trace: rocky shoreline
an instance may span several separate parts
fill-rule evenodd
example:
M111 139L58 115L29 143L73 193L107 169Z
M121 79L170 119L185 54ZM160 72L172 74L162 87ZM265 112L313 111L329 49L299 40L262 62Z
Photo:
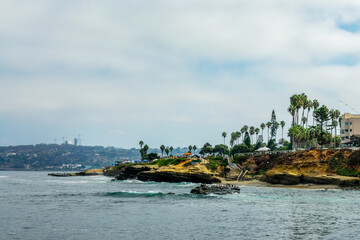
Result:
M228 167L219 167L215 170L210 171L206 166L205 159L194 165L184 164L164 166L160 167L156 165L127 165L94 170L89 170L77 173L55 174L48 175L60 177L97 175L100 174L112 177L116 180L138 179L142 181L171 182L189 182L209 184L217 183L239 185L253 184L255 186L261 186L305 188L311 188L315 186L343 187L353 187L355 188L360 186L360 180L359 176L342 176L337 174L338 169L345 169L353 171L360 171L360 153L349 150L315 150L311 151L301 151L280 155L274 155L252 156L242 163L242 168L249 170L250 174L244 177L241 181L237 181L241 170ZM264 168L263 174L260 175L252 174ZM335 161L337 169L332 169Z

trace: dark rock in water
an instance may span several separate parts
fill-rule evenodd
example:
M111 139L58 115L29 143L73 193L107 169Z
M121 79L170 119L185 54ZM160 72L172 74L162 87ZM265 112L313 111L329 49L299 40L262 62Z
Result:
M165 194L167 195L175 195L175 193L171 192L167 193Z
M122 180L135 179L140 172L152 170L149 167L143 166L142 167L128 166L119 171L119 173L115 176L115 180Z
M60 177L66 177L75 176L73 174L69 173L50 173L47 175L51 176Z
M240 189L238 186L228 185L230 184L222 185L211 185L201 184L201 185L192 189L190 193L195 194L199 194L203 195L210 194L224 195L227 194L240 193Z
M146 171L144 172L140 172L137 176L138 179L142 181L146 181L167 182L184 182L205 183L215 183L222 182L217 178L209 174L203 173L185 173L181 172L165 171Z

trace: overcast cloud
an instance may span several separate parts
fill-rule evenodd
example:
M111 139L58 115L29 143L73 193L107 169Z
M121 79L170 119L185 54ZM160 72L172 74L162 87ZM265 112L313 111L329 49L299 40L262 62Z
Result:
M62 138L71 139L82 133L85 145L100 145L130 148L137 147L140 139L152 147L158 147L162 144L175 146L201 145L207 141L213 144L222 142L221 132L237 131L245 124L259 127L260 123L269 121L272 109L276 111L278 120L284 120L290 125L291 117L286 111L291 94L306 92L311 99L317 98L321 103L344 112L352 112L350 108L338 101L344 101L356 109L360 109L358 98L360 69L360 4L359 0L295 1L282 0L260 1L253 0L243 1L190 1L148 0L119 1L63 0L59 1L43 0L24 1L18 0L1 0L0 8L0 145L10 145L60 142Z

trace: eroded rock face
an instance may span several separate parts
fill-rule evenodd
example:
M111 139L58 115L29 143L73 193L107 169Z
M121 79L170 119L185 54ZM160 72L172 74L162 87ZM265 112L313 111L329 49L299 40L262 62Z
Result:
M240 193L240 189L239 187L226 184L227 185L211 185L201 184L201 185L192 189L190 193L195 194L205 195L210 194L224 195L227 194Z
M122 180L133 179L137 178L137 175L142 172L145 171L149 171L152 169L146 166L140 166L142 167L134 166L127 166L129 167L125 167L119 171L117 175L115 176L115 180Z
M167 182L184 182L205 183L217 183L222 182L217 178L209 174L203 173L188 173L169 171L146 171L144 172L140 172L137 176L138 179L142 181L146 181Z

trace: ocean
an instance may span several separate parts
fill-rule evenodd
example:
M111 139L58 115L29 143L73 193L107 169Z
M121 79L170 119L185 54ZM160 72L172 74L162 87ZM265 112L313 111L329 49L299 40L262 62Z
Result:
M360 191L291 189L256 187L241 187L241 193L221 196L200 196L189 194L190 190L199 184L189 183L166 183L144 182L134 180L128 181L111 181L110 177L100 176L72 177L55 177L47 176L47 172L19 171L0 171L0 239L132 239L277 239L360 239L360 213L359 209ZM176 195L167 195L171 192Z

